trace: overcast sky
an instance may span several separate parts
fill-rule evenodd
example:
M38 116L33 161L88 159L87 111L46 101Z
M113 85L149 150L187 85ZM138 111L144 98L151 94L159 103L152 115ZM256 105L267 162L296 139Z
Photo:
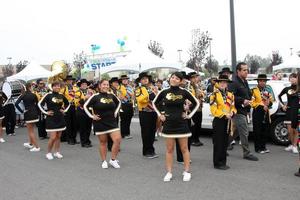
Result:
M101 0L5 0L0 0L0 65L8 62L7 57L12 57L13 64L22 59L30 60L34 59L43 64L49 64L58 59L71 60L74 52L84 51L90 53L89 46L94 43L101 45L100 53L118 51L117 38L128 37L126 49L131 49L139 39L143 44L151 40L157 40L162 44L165 50L165 57L169 59L178 60L178 49L183 49L183 58L188 59L187 51L189 47L191 38L191 30L197 28L210 33L212 38L212 53L221 64L226 60L230 64L230 35L229 12L229 0ZM237 54L238 59L243 59L247 53L268 56L272 51L277 50L285 57L289 55L291 47L296 51L300 51L300 28L299 24L300 14L300 0L235 0L235 7Z

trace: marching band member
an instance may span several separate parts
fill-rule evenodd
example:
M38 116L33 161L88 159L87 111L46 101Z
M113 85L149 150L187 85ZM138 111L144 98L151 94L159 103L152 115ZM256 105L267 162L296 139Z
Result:
M47 139L47 133L45 129L45 125L46 121L45 118L46 116L39 110L38 109L39 113L39 122L37 124L38 130L38 134L40 139ZM38 98L38 100L42 100L41 99L48 91L47 86L46 88L45 83L42 79L39 79L35 82L37 83L35 89L34 87L34 92Z
M266 144L268 129L271 122L270 121L269 108L271 108L273 100L272 94L271 93L268 89L266 83L269 79L268 79L266 74L259 74L256 80L257 80L258 84L255 88L252 89L252 100L251 105L253 109L252 117L253 121L254 142L255 150L256 152L262 154L271 152L266 148Z
M187 120L191 118L195 113L200 105L198 100L188 91L179 87L180 84L183 78L183 76L180 72L176 72L171 75L170 82L170 88L162 90L155 98L153 101L153 107L157 113L163 124L162 136L166 138L166 165L167 173L164 178L164 181L170 181L172 177L173 153L175 144L175 139L177 139L179 143L180 148L183 155L184 163L183 181L190 181L191 177L190 168L190 154L188 148L188 139L191 135ZM191 112L187 115L184 109L184 104L187 99L192 103ZM162 107L163 113L158 109L158 105L162 102Z
M30 152L39 152L40 148L37 142L34 131L34 127L35 123L39 121L39 114L37 105L38 101L38 99L37 95L32 92L32 83L28 83L25 85L26 89L25 93L19 96L15 104L16 108L17 109L22 113L24 114L24 120L25 120L28 131L29 141L28 143L24 143L24 147L30 149ZM25 108L23 111L19 105L22 100Z
M291 143L287 148L286 146L285 151L290 151L296 154L298 153L297 145L298 135L297 127L298 123L298 119L297 118L298 114L298 110L293 108L295 108L298 106L299 102L298 103L297 86L297 73L293 73L289 75L289 80L291 84L290 86L284 88L278 96L281 105L284 112L285 110L286 114L285 124L287 124L289 135L289 140ZM287 96L287 103L285 104L282 99L283 94Z
M75 78L74 78L70 75L68 75L65 80L65 86L61 88L61 94L63 94L68 100L70 104L70 108L66 114L66 116L65 114L67 128L66 129L63 133L62 138L62 140L67 140L68 144L73 145L77 144L76 138L77 134L76 114L75 99L75 94L78 89L76 85L74 85Z
M3 121L5 125L6 130L6 134L9 136L15 136L16 117L16 113L14 105L14 99L12 97L8 97L8 99L5 104L4 107L4 116L5 116Z
M133 116L134 112L133 107L133 99L134 93L133 89L129 84L129 77L126 75L121 75L120 80L120 91L121 93L119 97L122 103L120 115L120 125L122 138L129 139L133 138L132 137L130 134L130 128L131 120Z
M143 156L150 159L156 158L159 156L155 153L155 149L153 145L154 144L156 128L156 124L157 116L154 110L152 105L152 101L155 97L157 90L155 90L155 88L150 86L151 80L152 77L145 72L141 72L136 80L136 83L141 85L137 87L135 91L135 95L139 111L139 117L141 129L141 133L143 146Z
M93 124L95 133L98 137L100 145L100 154L102 161L102 168L104 169L108 168L108 164L106 160L107 149L106 145L107 145L108 134L109 134L113 142L111 153L111 158L109 164L115 168L120 168L119 162L116 159L119 151L121 139L120 128L119 130L118 124L116 118L118 114L121 104L120 100L113 94L109 93L109 81L105 80L101 80L98 85L99 93L95 94L87 100L84 105L84 109L86 113L89 117L93 119ZM88 109L91 108L92 112Z
M8 101L8 97L6 95L3 91L0 91L0 143L4 143L6 141L3 139L3 135L2 122L5 116L4 115L4 106L7 102Z
M204 98L204 93L202 90L200 85L199 84L201 80L200 81L200 76L199 74L195 72L192 72L188 74L190 82L190 90L194 97L196 97L200 103L200 105L196 113L193 115L192 120L194 123L193 127L192 125L192 130L191 145L194 146L201 146L204 144L199 140L200 135L202 120L202 110Z
M228 137L230 125L230 121L233 116L236 112L234 104L234 96L231 92L227 91L228 82L231 82L226 75L220 75L216 81L218 86L210 96L210 108L211 112L214 117L213 122L213 163L215 169L226 170L230 168L227 165L227 151Z
M92 122L91 118L85 113L83 106L86 100L93 95L93 91L87 87L90 85L90 82L85 79L81 79L77 84L79 90L76 91L75 95L75 99L76 115L76 119L78 123L78 130L79 128L81 146L87 148L92 147L90 139L90 134L91 130Z
M60 94L60 83L58 82L53 82L52 85L52 92L47 93L39 102L38 105L41 111L47 116L46 119L46 131L50 134L50 138L48 142L48 152L45 157L49 160L53 160L54 157L61 159L63 156L60 152L60 139L62 132L62 131L66 130L66 122L64 117L64 113L66 113L70 107L70 103L69 102L64 95ZM47 112L44 108L45 104L47 107ZM53 146L54 148L54 154L52 154Z

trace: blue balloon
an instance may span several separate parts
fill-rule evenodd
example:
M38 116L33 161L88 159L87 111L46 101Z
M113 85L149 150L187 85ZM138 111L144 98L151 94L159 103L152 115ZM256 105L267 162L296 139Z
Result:
M118 38L117 43L120 44L121 42L120 38L119 40Z
M123 46L125 45L125 41L121 41L120 46L124 47Z

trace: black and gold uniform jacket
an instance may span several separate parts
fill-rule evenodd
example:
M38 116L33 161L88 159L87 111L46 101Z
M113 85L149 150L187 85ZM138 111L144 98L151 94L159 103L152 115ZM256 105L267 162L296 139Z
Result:
M234 97L233 93L230 92L226 90L227 91L222 91L216 88L215 88L214 92L211 94L210 99L210 108L211 114L215 117L221 118L225 116L227 114L232 114L230 113L236 114L237 111L234 104Z

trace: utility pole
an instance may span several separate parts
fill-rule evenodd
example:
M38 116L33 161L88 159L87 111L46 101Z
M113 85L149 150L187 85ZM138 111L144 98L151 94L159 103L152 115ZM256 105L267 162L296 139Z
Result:
M230 0L230 22L231 38L231 60L232 70L235 74L236 72L236 44L235 31L235 27L234 10L234 0Z

